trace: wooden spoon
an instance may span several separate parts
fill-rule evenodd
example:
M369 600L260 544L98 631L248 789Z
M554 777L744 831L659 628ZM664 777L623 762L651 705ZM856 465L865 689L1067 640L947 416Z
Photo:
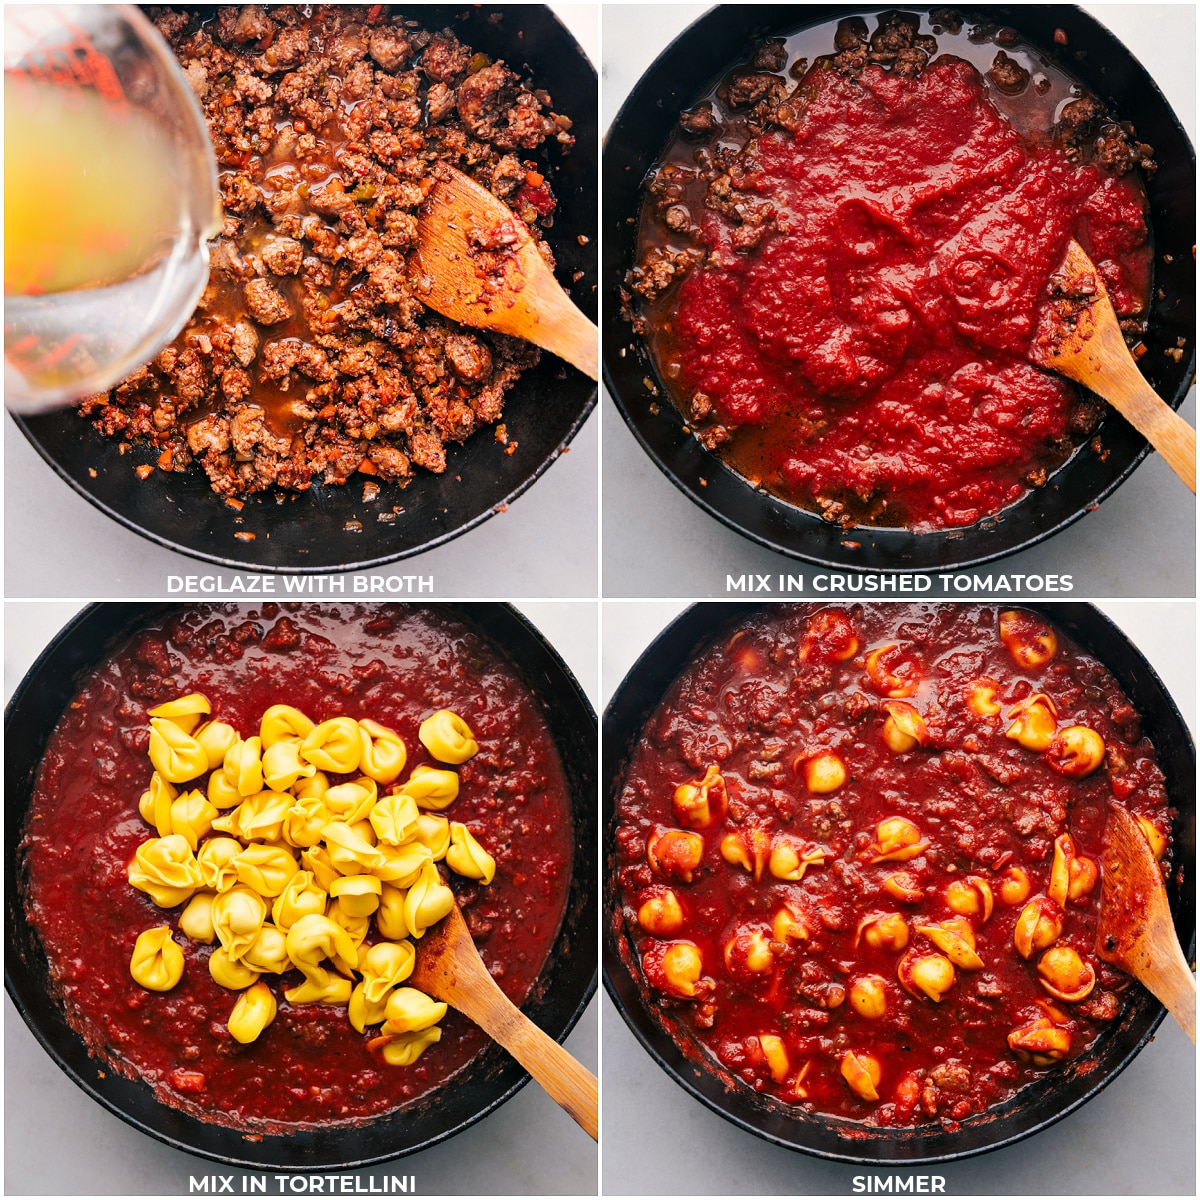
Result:
M418 222L418 248L410 260L410 274L419 298L429 307L463 325L500 332L528 340L566 360L594 380L598 378L598 330L569 299L538 250L524 222L491 193L454 168L447 166L438 169L438 178L423 205Z
M1082 247L1073 239L1055 279L1055 289L1067 298L1055 302L1058 311L1051 336L1035 346L1034 361L1079 382L1109 402L1149 441L1192 492L1196 493L1196 435L1194 430L1154 392L1138 369L1121 332L1102 277Z
M417 964L409 982L412 986L460 1011L506 1049L594 1140L598 1135L597 1079L527 1017L504 994L484 966L457 903L445 919L425 934L418 946Z
M1136 819L1112 800L1104 839L1102 909L1096 944L1097 956L1134 976L1161 1001L1195 1044L1196 983L1177 938L1159 866Z

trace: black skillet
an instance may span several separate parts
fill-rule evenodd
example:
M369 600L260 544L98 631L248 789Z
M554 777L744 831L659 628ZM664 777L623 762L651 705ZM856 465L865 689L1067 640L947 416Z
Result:
M696 1065L703 1051L687 1058L645 1004L633 976L638 971L615 890L615 811L629 758L649 716L677 677L714 638L760 606L744 603L708 603L691 606L660 634L633 666L605 709L603 724L605 856L604 983L626 1023L653 1060L684 1090L734 1125L781 1146L838 1162L913 1166L965 1158L1005 1146L1043 1130L1084 1104L1112 1081L1148 1043L1166 1012L1146 990L1133 986L1118 1021L1106 1029L1092 1049L1035 1088L1028 1088L1006 1104L965 1121L952 1134L939 1127L882 1130L786 1108L744 1086L732 1085ZM1167 887L1181 945L1195 947L1195 749L1184 721L1150 664L1107 617L1088 604L1025 604L1046 615L1079 646L1106 665L1142 716L1145 729L1154 742L1172 806L1177 810L1175 829L1178 868Z
M659 157L680 111L700 98L765 35L786 35L848 15L878 13L886 7L814 5L722 5L705 14L662 52L632 91L606 134L603 166L604 380L626 423L654 462L680 490L711 515L769 549L824 566L881 570L919 570L979 564L1028 547L1061 530L1095 507L1129 476L1149 450L1146 441L1114 413L1100 427L1106 456L1079 451L1047 483L1001 513L965 529L922 534L864 527L845 531L796 506L754 489L685 431L683 419L668 400L645 346L620 315L619 287L633 261L642 179ZM1195 370L1195 158L1190 142L1161 92L1139 62L1098 20L1072 5L1023 5L960 8L964 14L978 13L995 25L1011 24L1026 41L1073 74L1155 148L1159 171L1147 184L1156 251L1154 287L1165 294L1153 302L1142 370L1155 390L1177 408L1186 396ZM1181 338L1185 349L1178 363L1164 352L1176 348ZM1055 43L1056 29L1066 33L1066 46Z
M177 1149L232 1166L289 1170L348 1169L388 1161L433 1145L474 1124L516 1093L530 1077L495 1043L421 1104L355 1127L306 1130L249 1142L239 1130L208 1124L156 1100L148 1084L123 1078L89 1055L83 1040L69 1027L48 991L47 965L41 943L24 916L20 840L36 772L50 734L76 690L76 680L134 632L173 607L160 604L98 604L85 609L61 631L31 667L5 710L5 843L6 911L5 986L24 1020L55 1063L91 1097L132 1126ZM558 938L524 1011L541 1028L561 1042L575 1025L596 988L596 717L581 688L555 651L517 610L502 604L458 604L437 607L473 627L507 655L539 701L562 760L572 799L575 847L567 909Z
M516 450L510 456L486 429L448 453L444 475L419 472L407 489L384 483L376 500L363 503L363 478L354 475L345 487L315 487L304 493L267 492L247 499L240 513L227 508L198 466L179 474L156 471L144 482L133 473L136 466L156 462L157 455L144 448L121 454L117 440L103 438L71 409L14 420L56 474L110 517L162 546L230 568L304 573L368 568L429 550L480 524L527 489L565 449L595 405L597 385L547 352L537 368L523 375L506 400L504 419ZM526 75L552 96L556 110L571 116L577 145L565 156L556 145L540 154L560 203L548 238L557 259L556 275L587 315L596 317L597 100L595 70L572 36L546 6L432 5L411 10L424 29L450 28L464 42ZM403 506L394 523L380 523L376 515ZM254 533L253 541L234 535Z

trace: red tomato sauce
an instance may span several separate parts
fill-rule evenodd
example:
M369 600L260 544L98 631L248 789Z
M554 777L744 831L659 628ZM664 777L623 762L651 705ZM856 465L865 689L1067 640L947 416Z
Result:
M1149 290L1150 257L1144 193L1135 173L1117 177L1042 137L1022 134L997 109L975 67L959 58L941 57L914 79L872 65L850 78L819 59L799 84L795 133L769 128L747 144L732 184L737 206L770 205L775 213L770 232L747 250L741 219L704 206L692 244L707 255L704 267L689 271L663 323L672 326L656 356L669 364L670 387L687 401L702 393L704 409L733 436L719 453L756 484L835 520L923 530L970 525L1017 501L1069 455L1080 438L1071 418L1079 397L1073 384L1027 361L1049 304L1049 283L1072 236L1095 258L1119 313L1140 312Z
M719 634L675 683L649 720L630 762L618 806L617 878L631 966L648 1006L684 1051L729 1081L803 1109L878 1126L954 1123L1002 1102L1032 1083L1052 1084L1059 1062L1080 1056L1119 1012L1130 980L1093 954L1101 890L1095 878L1087 887L1085 859L1098 866L1108 805L1114 798L1169 839L1171 812L1152 744L1142 733L1138 715L1107 670L1060 635L1051 661L1025 667L999 634L997 609L964 606L879 604L844 610L800 605L768 609ZM1104 739L1103 764L1080 778L1065 773L1058 743L1039 753L1007 737L1014 708L1040 692L1053 699L1057 731L1084 725ZM1052 996L1038 977L1046 943L1025 959L1016 946L1018 924L1029 903L1048 906L1061 927L1052 945L1072 951L1095 976L1091 992L1071 1003ZM966 920L977 963L953 966L953 981L937 998L900 982L907 968L943 949L924 931ZM1039 1063L1009 1044L1010 1032L1046 1020L1066 1053ZM887 744L885 723L899 702L921 715L924 741L899 752ZM710 789L707 827L680 810L678 789L718 769L722 785ZM664 973L664 957L678 946L695 948L702 965L688 997ZM1081 882L1058 905L1054 899L1056 846L1070 838ZM877 1066L874 1101L853 1090L844 1074L848 1053ZM829 755L842 761L846 779L831 791L818 792L809 765ZM1014 647L1035 646L1046 624L1028 613L1005 622ZM645 905L673 894L681 915L674 929L648 928ZM782 842L814 860L797 880L778 877L775 853ZM894 857L880 825L910 824L916 837ZM699 840L697 862L669 847L682 829ZM855 1000L867 979L881 1008L872 1014ZM983 681L979 702L999 711L981 715L967 704L974 681ZM1027 895L1004 892L1018 870L1027 877Z
M139 932L168 922L174 931L181 908L161 909L127 883L126 868L138 846L155 832L138 815L138 799L150 780L147 707L196 690L207 695L217 716L250 737L271 704L291 703L317 722L338 715L372 719L401 733L409 752L406 770L431 760L416 735L421 719L442 707L459 712L474 730L481 751L459 767L460 795L444 814L465 823L498 864L488 888L446 872L486 965L509 998L520 1005L531 992L561 924L570 882L573 824L563 768L537 703L502 653L465 625L432 611L398 605L266 605L256 609L230 605L189 608L136 635L87 676L51 738L39 771L24 837L27 912L45 947L54 990L72 1026L106 1064L153 1087L159 1099L211 1122L271 1132L316 1124L353 1123L411 1105L446 1083L488 1044L480 1030L451 1009L442 1022L442 1039L410 1067L392 1067L366 1047L379 1028L356 1033L342 1006L288 1004L282 991L303 981L298 971L265 977L278 1000L278 1015L253 1044L239 1045L225 1027L237 996L212 981L206 962L213 948L176 934L186 959L182 982L167 994L147 992L130 977L130 955Z

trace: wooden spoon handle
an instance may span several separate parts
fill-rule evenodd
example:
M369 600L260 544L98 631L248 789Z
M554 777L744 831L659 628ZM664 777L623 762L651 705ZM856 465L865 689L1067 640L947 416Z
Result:
M493 1027L485 1030L523 1066L543 1088L594 1140L598 1139L598 1080L557 1043L509 1002L508 1012L498 1013Z
M537 288L538 303L537 320L523 328L520 335L567 361L593 380L598 380L598 331L596 326L575 306L561 289L556 287Z
M1145 437L1192 492L1196 492L1196 431L1156 394L1130 360L1127 367L1114 368L1108 378L1093 379L1089 385L1102 395Z
M593 1139L598 1139L598 1087L596 1078L518 1009L504 994L479 961L477 971L471 963L470 969L455 977L448 987L439 989L438 995L478 1025L516 1059L557 1103L566 1110Z
M1195 1045L1196 1041L1196 982L1172 928L1168 930L1169 938L1157 939L1158 944L1165 949L1169 945L1170 951L1165 958L1145 963L1139 975L1140 980L1168 1010Z

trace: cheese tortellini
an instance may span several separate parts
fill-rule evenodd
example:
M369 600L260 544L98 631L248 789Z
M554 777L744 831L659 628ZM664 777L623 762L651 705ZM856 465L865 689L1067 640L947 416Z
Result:
M167 781L173 783L183 783L196 778L208 770L208 758L204 747L174 721L164 718L151 718L149 756L157 772Z
M245 1044L253 1042L274 1019L277 1012L277 1002L269 987L260 980L249 987L238 999L228 1021L228 1031L236 1041Z
M321 770L342 774L350 774L359 768L362 750L358 724L350 717L336 717L314 727L301 743L301 756Z
M358 722L361 748L360 767L362 773L382 785L391 784L403 771L407 758L407 751L404 741L396 732L370 719L363 719Z
M181 979L185 963L184 952L173 939L170 926L165 925L142 932L136 941L130 964L130 973L136 982L149 990L165 992L175 987Z
M436 762L418 764L404 777L409 750L400 732L368 717L334 716L318 724L292 705L272 705L247 738L229 721L213 717L210 700L197 691L149 709L151 775L136 808L153 833L138 848L127 869L127 880L162 909L182 907L174 924L185 939L212 947L206 962L213 981L238 996L226 1018L230 1035L243 1044L255 1041L276 1017L278 1000L269 979L298 969L305 981L283 992L290 1004L344 1005L356 1031L380 1030L368 1044L388 1065L409 1065L439 1039L446 1006L404 983L416 967L415 942L456 903L436 863L485 886L495 877L496 863L465 823L441 815L460 795L459 765L479 752L473 732L459 714L443 709L422 721L416 736ZM182 978L185 957L168 923L139 935L130 964L131 977L149 990L170 991Z
M491 883L494 877L496 866L494 858L483 848L465 824L453 821L450 825L450 845L446 855L447 865L457 873L477 880L486 885Z
M185 837L179 833L148 840L140 845L128 868L127 879L132 886L146 893L157 906L165 908L174 907L188 900L203 883L199 865Z
M147 710L148 717L169 720L176 724L187 734L191 734L196 730L203 718L211 713L211 704L203 694L192 693Z
M424 720L421 724L418 735L421 742L433 757L441 762L456 765L464 763L478 752L479 747L467 722L459 715L449 710L440 710Z

